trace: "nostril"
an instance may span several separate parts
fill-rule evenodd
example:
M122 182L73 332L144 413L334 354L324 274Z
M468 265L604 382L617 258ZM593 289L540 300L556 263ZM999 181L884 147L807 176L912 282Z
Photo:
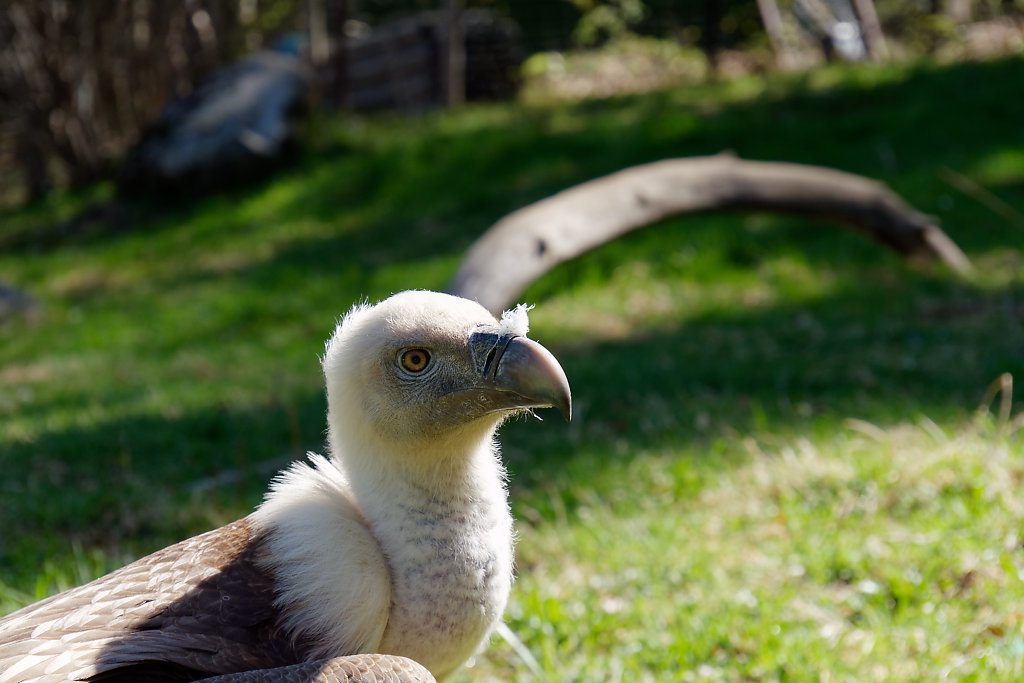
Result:
M487 354L484 365L482 376L486 377L489 375L492 364L497 353L497 345L490 348Z
M498 367L505 352L515 337L515 335L507 335L498 339L496 343L489 352L484 370L484 377L493 379Z

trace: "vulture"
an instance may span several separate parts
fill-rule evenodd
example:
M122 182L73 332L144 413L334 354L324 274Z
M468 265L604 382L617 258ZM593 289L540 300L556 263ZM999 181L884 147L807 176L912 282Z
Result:
M513 530L495 432L508 416L552 406L571 419L571 393L564 371L546 347L528 338L527 308L521 305L498 319L474 301L435 292L406 291L373 305L359 304L345 315L326 344L322 364L326 384L328 457L313 454L278 475L261 505L248 517L158 551L94 581L43 600L0 619L0 682L115 681L428 681L449 675L480 647L503 613L513 578Z

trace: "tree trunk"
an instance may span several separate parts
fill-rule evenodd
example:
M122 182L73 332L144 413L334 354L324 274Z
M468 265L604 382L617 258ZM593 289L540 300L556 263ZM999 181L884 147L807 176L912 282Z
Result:
M38 128L26 125L18 132L15 147L15 157L18 164L21 168L26 190L26 197L28 201L37 201L46 195L52 187L52 183L46 162L45 149L45 144L39 140Z
M757 0L757 4L769 41L776 56L776 62L780 68L787 69L795 65L785 38L783 21L776 0Z
M448 107L455 107L464 103L466 90L465 73L466 54L464 33L461 18L464 0L446 0L446 11L445 15L447 32L445 66L445 91L446 103Z
M712 74L717 76L718 68L718 56L721 40L721 31L720 26L722 18L722 11L721 0L704 0L704 14L703 29L700 36L700 46L704 53L709 65Z
M852 0L861 23L861 27L866 46L872 59L876 61L882 61L888 58L888 49L877 12L873 0Z
M865 234L906 257L942 261L960 273L970 272L969 260L931 218L919 213L881 183L859 176L827 168L786 163L746 161L728 155L673 159L637 166L581 184L508 214L478 239L466 255L448 291L477 301L495 313L508 306L527 286L556 265L629 232L676 215L723 210L767 210L789 212L833 220Z
M329 28L330 58L330 79L328 85L330 92L330 100L335 108L343 108L349 105L349 86L348 37L346 33L346 26L350 13L354 8L348 0L338 0L332 4L331 11L327 12Z
M327 11L323 0L306 0L306 15L309 40L309 57L314 68L320 71L327 63L330 56L330 38L328 30Z
M972 15L972 11L971 0L946 0L943 4L943 13L958 23L967 23L971 21Z

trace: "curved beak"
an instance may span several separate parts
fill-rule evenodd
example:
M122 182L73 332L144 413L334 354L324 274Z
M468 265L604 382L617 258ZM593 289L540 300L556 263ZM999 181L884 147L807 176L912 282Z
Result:
M502 334L482 330L470 334L470 344L475 366L481 380L480 388L487 392L495 410L502 409L555 407L568 422L571 418L571 393L568 381L563 369L553 355L542 345L526 337Z

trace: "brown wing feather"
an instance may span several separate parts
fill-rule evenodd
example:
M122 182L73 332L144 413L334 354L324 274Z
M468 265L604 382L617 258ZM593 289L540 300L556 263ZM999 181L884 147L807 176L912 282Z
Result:
M212 675L286 665L302 661L302 649L280 632L272 579L254 563L262 542L254 537L245 519L165 548L83 586L58 594L0 619L0 683L82 680L97 681L189 681Z

